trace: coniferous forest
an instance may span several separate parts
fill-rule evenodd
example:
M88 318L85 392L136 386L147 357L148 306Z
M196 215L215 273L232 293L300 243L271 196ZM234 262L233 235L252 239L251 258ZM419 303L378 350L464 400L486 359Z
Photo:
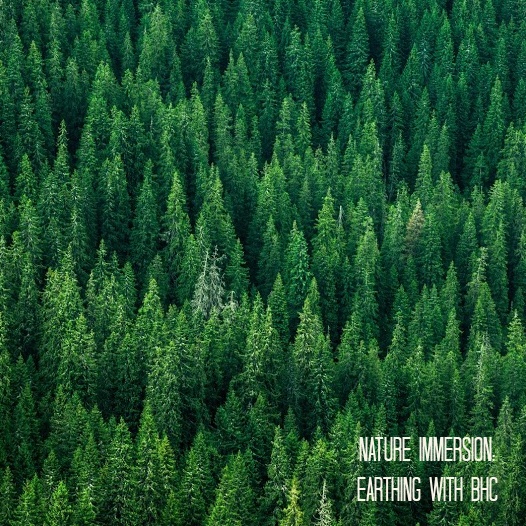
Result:
M203 526L443 526L520 526L526 518L526 3L516 0L2 0L0 14L0 526ZM418 502L357 502L357 477L407 476L498 477L498 502L432 502L427 491ZM493 436L494 462L359 462L357 444L362 436L472 436Z

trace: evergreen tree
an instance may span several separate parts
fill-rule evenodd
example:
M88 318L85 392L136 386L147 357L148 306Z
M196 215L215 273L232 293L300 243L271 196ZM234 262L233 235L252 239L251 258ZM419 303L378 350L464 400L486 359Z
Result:
M15 488L12 474L10 469L6 466L2 477L1 488L3 497L0 509L0 523L3 526L8 526L14 522L15 505L16 501L15 496Z
M137 270L136 274L140 279L144 274L144 269L152 260L157 251L157 245L159 237L159 232L158 211L152 186L152 183L147 172L147 177L143 182L140 190L135 214L134 223L130 237L130 251Z
M113 436L108 448L107 459L102 469L101 474L104 489L100 512L103 519L114 524L127 524L137 521L139 508L136 498L137 484L133 468L134 458L134 450L130 434L125 422L121 420L115 428Z
M35 526L39 524L43 524L43 515L42 504L40 500L39 489L39 480L36 475L32 478L27 480L23 488L15 510L13 524L17 526L27 525L30 526Z
M273 407L282 402L283 390L284 361L278 333L273 327L271 310L264 311L261 299L258 295L255 299L247 338L245 355L243 357L243 372L239 375L240 389L246 400L252 403L260 396L265 396Z
M518 0L327 0L175 0L84 0L80 2L11 0L0 5L0 175L0 524L90 526L97 524L253 525L520 525L525 516L526 288L526 154L526 8ZM495 456L491 464L359 462L359 436L408 436L413 450L418 436L492 436ZM432 500L425 490L419 503L356 502L357 477L498 477L498 500L493 505Z
M249 525L256 524L254 513L254 501L255 497L254 493L252 477L252 459L249 453L243 454L239 453L232 457L229 462L223 470L217 491L216 498L206 522L209 526L222 524L223 525L232 525L245 524Z
M284 269L285 283L289 308L289 316L293 321L293 330L297 323L298 315L307 293L311 278L309 267L309 260L306 241L302 233L298 228L295 222L290 233L290 238L285 255Z
M188 323L185 314L183 310L177 317L174 328L170 333L171 338L166 346L159 346L155 351L147 388L147 398L151 405L151 409L157 423L157 427L162 434L166 434L174 446L189 442L196 429L204 418L204 410L202 406L204 391L204 367L202 354L196 352L191 341Z
M345 79L350 89L353 96L356 97L360 90L367 65L369 57L369 40L364 12L364 2L357 2L354 7L354 15L352 21L352 29L346 52L346 58Z
M324 316L324 325L328 327L334 337L336 333L337 325L337 307L336 302L337 274L339 263L339 259L337 223L334 217L335 213L334 208L334 202L329 190L324 200L323 208L320 211L316 225L316 234L313 240L313 259L312 263L313 273L319 286L321 303L320 307Z
M353 303L353 315L355 315L361 328L361 333L366 343L370 342L374 338L378 338L378 332L376 328L376 322L378 315L378 309L376 283L378 275L378 269L379 253L375 235L371 222L368 222L366 229L358 245L354 265L354 274L356 282Z
M71 511L72 511L68 501L68 491L65 484L62 480L56 489L53 493L46 515L44 524L51 526L66 526L70 523Z
M135 497L138 508L134 510L137 514L139 523L150 524L157 524L167 499L166 489L163 485L161 474L162 462L160 455L160 441L150 406L146 402L141 418L137 439L137 453L134 478L137 485L137 493Z
M263 516L270 523L278 522L282 517L287 502L289 485L292 469L291 460L285 446L283 435L283 431L278 427L276 427L272 447L272 451L268 468L268 478L264 488L264 495L261 508Z
M219 312L223 307L225 288L221 269L219 265L223 257L219 257L216 249L213 254L209 255L208 250L205 254L201 272L196 283L192 304L194 311L199 313L207 319L213 312Z
M78 283L73 268L72 254L70 250L63 255L60 267L55 270L49 270L47 282L43 297L42 348L41 366L40 371L43 376L44 384L51 392L58 383L58 379L54 371L57 371L62 361L69 353L68 346L71 339L68 335L75 330L73 324L75 319L82 323L83 310ZM80 332L78 336L84 336Z
M207 515L208 510L213 500L213 492L215 485L213 466L214 466L216 452L208 442L205 434L201 429L196 435L191 449L187 453L179 485L175 495L176 506L174 519L177 525L187 525L196 526L203 523Z
M317 519L315 523L320 526L334 526L336 523L333 517L332 507L332 503L328 498L326 494L326 485L325 480L323 484L322 495L320 501L319 507L317 511Z
M283 517L279 523L280 526L302 526L304 523L304 515L299 505L299 492L297 479L293 478L290 490L288 496L288 503L283 512Z
M333 363L328 338L324 336L319 313L319 307L315 294L309 294L306 299L300 317L300 321L292 350L293 369L292 388L291 396L300 428L309 435L319 426L327 430L333 408L332 388L333 376Z
M281 245L279 236L276 230L273 218L270 216L267 223L267 227L263 236L263 246L259 261L259 279L260 287L263 297L267 297L281 268Z
M129 230L130 218L130 202L124 170L121 157L118 155L111 160L106 160L102 168L100 194L102 199L101 216L101 234L106 243L110 253L116 252L122 259L128 251Z

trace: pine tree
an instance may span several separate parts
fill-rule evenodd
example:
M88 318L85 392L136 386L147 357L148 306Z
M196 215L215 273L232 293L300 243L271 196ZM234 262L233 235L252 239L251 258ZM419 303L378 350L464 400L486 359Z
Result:
M333 516L332 508L332 504L331 500L327 497L326 492L326 484L325 479L323 483L322 494L317 512L317 519L315 523L320 526L334 526L336 523Z
M377 286L379 254L376 238L371 222L368 222L364 233L360 240L358 245L354 263L355 289L353 300L353 313L356 317L361 327L361 333L366 343L368 343L374 338L378 338L378 333L375 321L378 317Z
M495 389L493 381L494 375L494 369L496 362L495 352L492 348L490 343L484 336L479 343L480 347L480 355L478 360L476 373L473 378L474 386L474 396L472 414L472 427L473 433L480 433L480 436L485 436L493 431L493 412L495 400Z
M467 284L474 269L476 253L478 246L477 232L473 214L471 211L465 221L459 241L455 260L459 273L459 280L463 288Z
M95 202L91 180L84 178L85 174L74 171L72 178L71 198L75 203L71 211L69 222L69 231L66 237L66 243L72 247L72 252L75 263L75 269L82 285L86 283L89 271L92 265L92 256L95 245L95 221L93 215L93 209Z
M155 351L147 388L147 398L151 405L151 409L160 432L167 435L175 448L182 442L187 444L204 417L203 401L205 376L203 358L201 354L195 352L190 335L189 324L184 312L181 311L174 323L175 327L170 332L170 340L166 346L159 346Z
M87 425L87 414L76 392L72 396L60 386L56 393L52 415L46 415L49 421L50 433L48 442L50 453L46 460L43 478L47 488L48 498L56 487L61 478L60 473L69 469L74 453L79 446Z
M201 191L206 193L199 217L196 226L196 230L202 229L202 234L208 245L212 249L216 247L223 254L230 258L232 257L236 242L236 238L234 229L230 215L226 209L224 204L223 193L223 187L217 169L213 167Z
M85 429L84 435L88 435L84 441L85 443L77 448L73 456L71 467L71 471L73 474L73 492L76 498L73 508L73 522L85 526L91 526L94 522L96 515L97 507L101 494L100 480L101 462L101 456L95 440L95 435L91 429L87 434Z
M486 158L488 165L488 170L491 175L490 183L491 182L500 157L500 151L503 145L506 127L506 109L507 101L503 92L500 79L497 77L493 86L490 97L490 103L483 128L483 133Z
M289 483L292 473L292 469L291 460L285 446L283 432L280 427L276 427L275 431L270 460L267 471L268 475L268 479L264 488L264 495L262 503L262 511L268 523L276 523L282 518L288 496Z
M263 245L261 254L259 260L259 265L258 280L260 284L260 288L263 298L268 297L277 276L280 271L281 265L281 244L279 236L276 230L273 218L270 216L268 220L266 229L263 238Z
M432 160L428 145L424 143L415 185L415 191L424 209L425 210L430 202L431 202L433 190L432 169Z
M364 12L363 2L355 3L352 25L351 37L349 40L346 52L346 56L345 79L353 97L356 97L361 89L363 77L365 73L369 57L369 41Z
M57 383L71 394L75 391L80 395L82 400L89 406L95 401L97 383L97 367L95 342L92 332L88 332L85 316L81 313L77 319L67 324L61 345L57 373Z
M284 280L289 307L289 317L292 321L292 330L296 327L299 312L304 301L310 284L311 278L309 267L309 261L306 240L294 221L293 227L290 233L290 239L285 253L284 272Z
M375 120L365 123L361 137L358 154L354 160L350 176L347 181L346 190L346 198L355 204L362 198L367 206L369 213L377 227L384 221L385 195L385 187L381 178L382 170L382 158L380 145L378 137L378 130Z
M213 500L215 483L213 467L217 453L208 441L205 433L201 429L196 435L192 446L186 456L179 485L176 492L175 523L181 525L197 526L203 523L207 515L208 510Z
M168 89L168 78L170 70L170 60L171 56L170 49L170 26L168 18L158 4L148 18L144 28L144 33L141 42L141 46L137 71L138 81L144 83L150 79L155 79L159 84L164 94Z
M133 225L130 236L130 248L131 258L136 270L136 274L139 280L143 279L145 270L156 254L160 228L158 218L158 210L151 180L148 173L141 186L137 203Z
M3 497L0 507L0 524L3 526L7 526L14 523L15 503L16 503L15 494L15 488L12 474L10 468L6 467L3 473L0 486Z
M75 330L74 325L76 319L79 324L83 311L78 283L73 268L72 254L70 250L64 254L59 269L48 271L47 282L43 297L42 346L41 350L42 354L40 371L43 376L44 384L48 390L52 391L59 381L53 371L57 371L62 361L69 353L69 344L71 337L67 337ZM84 336L78 332L79 337Z
M146 402L141 418L137 439L137 454L135 466L136 471L135 476L137 487L136 501L139 505L136 511L138 522L145 524L157 524L167 499L161 478L161 460L159 456L160 441L151 410L150 405Z
M315 525L320 518L320 501L323 501L323 513L326 515L330 489L334 486L337 470L334 453L330 448L327 440L323 438L318 438L314 444L306 460L304 476L302 483L302 509L306 517L310 517L312 521Z
M223 258L218 256L217 249L210 256L207 250L205 254L201 272L196 283L192 304L194 311L201 314L207 320L212 313L221 311L223 307L225 288L220 264Z
M490 289L486 281L487 256L487 252L485 248L481 249L476 268L473 273L468 289L466 300L466 315L472 322L470 334L470 340L472 343L476 341L477 337L483 335L487 332L490 338L490 342L493 347L500 350L501 346L501 328Z
M20 146L22 150L29 154L33 166L35 170L40 171L45 160L44 140L34 114L35 112L34 104L28 87L24 91L24 96L21 103L19 122L19 134Z
M94 506L88 489L84 489L80 494L77 499L77 504L73 512L73 520L76 525L81 526L92 526L96 524L96 514Z
M62 480L56 489L53 493L46 515L44 524L47 526L66 526L70 524L70 519L72 511L68 501L68 491L65 484Z
M333 367L331 352L328 339L323 333L316 296L317 292L314 288L313 293L307 296L300 317L300 321L292 349L293 373L290 396L291 396L300 428L309 435L319 426L323 429L328 429L329 422L332 415L333 403L332 395Z
M302 526L305 524L304 519L304 515L299 505L300 494L298 486L298 482L296 478L293 478L288 496L288 502L287 506L283 511L283 517L279 523L279 526Z
M418 252L416 259L418 265L418 269L421 273L420 281L425 282L429 285L437 284L441 282L443 277L443 267L441 254L442 250L440 235L434 214L430 213L426 216L419 243Z
M43 512L39 494L40 482L36 475L27 481L24 485L15 510L13 524L17 526L27 525L28 526L36 526L43 523Z
M37 262L31 262L29 254L33 253L37 258L40 250L36 247L34 253L30 248L25 252L20 253L20 238L15 231L13 235L12 255L14 264L19 267L20 279L16 292L16 301L11 316L7 316L11 329L11 344L15 349L19 349L24 358L35 355L41 329L40 324L38 297L38 284L39 278ZM27 236L31 236L39 232L29 231ZM31 239L30 242L37 242L37 239Z
M122 160L120 155L116 155L112 160L106 160L102 168L100 194L102 198L101 219L101 233L110 253L116 252L121 259L128 253L129 225L131 216L130 211L130 202Z
M183 46L182 62L187 68L187 77L190 81L201 80L200 74L204 71L207 59L213 68L216 69L219 61L219 45L217 32L214 23L213 17L208 6L203 7L202 3L197 11L197 18L187 34ZM197 56L192 54L197 51Z
M525 358L526 342L522 323L516 312L508 328L508 339L506 347L507 351L503 361L503 385L501 386L504 395L508 397L511 405L514 409L518 409L521 405L521 401L525 395L521 371L523 371L526 365Z
M312 241L313 245L313 255L312 266L314 277L316 278L321 294L321 308L325 324L328 328L334 338L337 328L337 320L336 289L339 284L337 282L337 270L339 266L339 257L337 223L335 219L334 201L329 190L325 198L316 223L316 234Z
M243 370L238 379L240 383L240 391L243 395L243 398L251 404L260 396L265 396L273 407L282 403L283 389L284 361L280 345L279 336L272 323L272 314L270 310L265 313L260 295L255 297L246 344L246 350L243 357Z
M46 263L53 265L58 263L62 251L66 249L65 240L66 235L65 231L71 211L70 192L70 178L66 127L62 121L57 142L57 156L55 160L53 170L48 171L47 175L42 183L39 202L39 209L44 229L44 234L47 257Z
M278 333L281 341L282 348L286 347L289 341L290 336L289 325L289 317L285 289L280 273L278 273L271 292L268 298L268 307L272 315L272 322Z
M130 434L125 423L122 419L115 429L114 434L108 448L107 459L102 469L101 474L104 490L101 505L101 517L105 520L114 524L129 524L137 521L139 508L136 498L137 484L133 468L134 458L134 450Z
M217 491L216 498L206 522L207 526L226 525L231 526L243 524L251 525L256 524L254 501L255 497L254 493L252 477L252 459L249 453L243 454L239 453L231 458L229 462L223 470Z
M166 214L163 219L163 239L166 243L165 254L171 285L179 285L182 272L182 267L190 233L190 223L186 209L186 199L178 172L174 172L172 180L172 187L168 198ZM179 291L180 286L176 286L176 298L182 303L183 297Z

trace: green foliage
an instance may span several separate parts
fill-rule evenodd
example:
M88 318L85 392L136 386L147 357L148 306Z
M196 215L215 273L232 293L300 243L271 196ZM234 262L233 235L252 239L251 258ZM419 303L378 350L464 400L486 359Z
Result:
M191 447L186 456L180 480L175 496L176 505L174 517L177 525L187 525L195 526L203 524L214 495L215 482L214 477L214 456L218 454L209 443L203 431L198 431Z
M279 523L280 526L303 526L304 522L304 515L299 505L299 496L298 483L296 478L293 478L291 487L288 496L288 503L283 512L283 517Z
M0 1L0 298L0 525L288 525L523 524L525 514L526 324L526 147L526 9L517 0L355 0L198 0L81 0ZM486 473L484 466L411 462L408 466L358 462L356 443L359 436L482 435L494 437L495 459L486 471L499 478L499 500L490 506L461 502L369 503L360 507L355 494L358 476L468 476Z
M134 222L130 237L130 251L134 254L133 261L136 270L136 274L139 280L143 279L145 270L157 253L157 245L159 238L159 232L158 211L151 178L147 176L142 183L137 202Z
M369 42L363 6L364 2L356 2L354 9L354 14L352 22L352 28L351 37L348 42L346 53L346 58L345 77L352 94L355 96L359 93L367 65L369 56Z
M250 453L243 454L239 453L237 455L230 457L228 464L223 469L215 500L205 524L212 526L226 525L231 526L243 524L251 525L256 524L254 514L255 505L254 504L253 476L252 472L253 466L253 461Z
M112 160L106 160L102 167L100 195L102 203L101 210L101 236L105 241L110 253L116 252L122 259L127 252L129 236L129 231L130 205L125 173L120 155L116 155Z
M296 223L294 223L285 255L284 272L288 303L289 305L289 317L296 321L298 314L305 299L311 279L311 274L309 268L309 259L306 242L301 230L299 230Z
M135 457L134 450L130 434L125 422L121 420L119 424L115 426L114 434L108 447L107 458L101 472L102 483L104 488L104 497L101 503L100 513L103 520L117 524L126 524L137 521L139 509L136 499L137 481L133 468Z
M70 523L70 519L72 512L71 507L68 502L68 491L65 483L61 481L53 493L46 515L44 524L47 526L66 526Z
M319 425L324 430L328 429L333 407L332 387L333 377L333 363L328 339L323 333L316 296L318 291L314 288L305 301L300 317L300 321L292 350L293 372L293 386L292 399L300 428L309 436Z

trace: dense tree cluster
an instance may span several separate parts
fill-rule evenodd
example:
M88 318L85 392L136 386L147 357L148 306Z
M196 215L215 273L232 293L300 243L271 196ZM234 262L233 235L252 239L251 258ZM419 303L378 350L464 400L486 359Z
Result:
M526 9L523 0L0 0L0 526L174 525L179 526L480 525L513 526L525 523L526 499ZM356 445L358 436L436 436L494 436L495 461L491 464L359 463ZM431 503L428 495L416 503L356 502L358 476L408 476L498 476L498 503Z

